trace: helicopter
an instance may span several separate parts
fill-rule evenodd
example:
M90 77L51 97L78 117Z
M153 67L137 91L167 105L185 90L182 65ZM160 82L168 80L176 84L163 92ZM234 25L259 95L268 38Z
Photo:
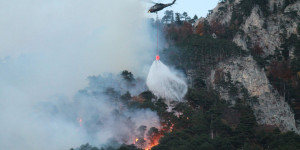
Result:
M172 5L176 2L176 0L172 0L174 1L171 3L166 4L158 3L151 2L155 4L155 5L151 7L148 11L148 13L156 13L161 10Z

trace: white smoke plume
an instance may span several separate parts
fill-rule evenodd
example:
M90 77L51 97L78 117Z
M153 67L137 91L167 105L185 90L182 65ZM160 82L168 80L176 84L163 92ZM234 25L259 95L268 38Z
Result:
M117 133L126 133L126 128L122 127L124 121L114 121L117 117L110 113L119 107L107 102L112 99L101 94L97 99L89 97L81 97L79 101L74 94L80 89L87 86L87 76L96 75L106 72L118 72L125 69L131 70L135 74L143 75L143 66L151 61L151 52L154 46L155 40L150 37L150 29L146 23L145 14L146 10L140 0L29 0L0 0L0 122L0 149L18 150L22 149L39 150L63 150L78 146L94 139L91 143L101 145L111 137L115 137ZM152 117L157 116L148 110L136 110L135 111L124 111L125 118L131 117L132 121L136 123ZM107 124L103 125L104 130L95 131L92 139L87 124L98 126L94 122L90 123L85 122L92 120L96 117L107 119ZM77 122L78 117L82 117L83 127Z
M138 81L134 81L134 84L130 84L119 76L111 74L89 77L90 82L88 87L79 91L72 101L66 101L66 97L58 96L52 98L52 101L41 103L38 107L44 116L41 118L60 118L65 121L67 120L71 123L77 124L77 129L76 133L85 134L80 136L86 137L87 142L97 146L116 141L121 144L123 143L128 144L133 144L136 138L139 134L138 128L143 125L147 126L146 133L151 127L160 128L159 119L156 113L146 109L136 109L128 108L119 97L129 91L132 93L140 93L147 89ZM76 146L83 143L78 143Z
M179 77L176 73L175 71L171 71L168 67L159 60L155 60L150 68L146 83L150 91L152 91L156 96L164 98L168 100L172 100L181 101L182 99L185 95L187 91L187 85L184 80Z

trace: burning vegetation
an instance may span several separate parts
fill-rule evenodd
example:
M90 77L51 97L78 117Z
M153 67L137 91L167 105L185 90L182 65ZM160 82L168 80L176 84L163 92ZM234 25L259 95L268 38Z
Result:
M168 58L168 64L172 64L191 76L191 80L188 91L183 102L176 103L169 109L164 99L158 98L145 88L145 89L135 92L123 88L124 91L120 93L114 88L110 90L109 94L120 102L116 102L122 106L122 110L141 109L147 109L157 113L159 118L156 127L148 126L144 124L138 126L131 124L130 133L127 135L130 140L123 140L118 148L101 146L105 149L110 150L137 150L139 149L154 150L234 150L243 149L248 150L253 149L257 150L270 149L278 150L285 149L298 150L300 147L300 136L293 131L282 133L277 126L261 126L256 123L256 118L253 111L250 106L252 102L257 102L257 98L251 96L244 87L237 88L235 83L231 82L230 74L221 74L222 71L216 72L217 80L213 83L219 85L228 90L228 96L237 103L232 105L221 99L217 91L206 84L206 77L212 69L219 63L233 57L240 57L249 56L260 57L264 55L263 49L256 43L248 53L244 51L232 42L233 31L223 26L217 21L210 24L207 22L200 23L197 28L193 31L191 22L180 20L180 14L176 14L178 17L175 21L171 19L160 29L165 31L165 35L168 43L168 48L163 51L162 59ZM268 70L271 83L274 84L278 81L282 81L278 85L278 91L289 92L286 96L292 97L294 101L294 107L299 109L299 93L299 71L299 49L296 50L295 60L288 60L281 54L275 57L280 57L269 65ZM137 81L130 72L124 71L122 74L124 80L132 87L139 85ZM211 37L214 32L218 37ZM151 118L149 122L154 122ZM287 81L294 81L290 83ZM82 150L86 149L78 148Z
M137 149L144 149L149 150L158 145L161 138L166 134L171 133L174 129L174 125L173 120L180 117L173 112L169 112L165 100L157 97L149 91L143 91L144 87L140 85L146 81L141 82L141 79L134 78L133 74L128 71L123 71L120 75L115 78L107 79L109 78L103 76L91 77L89 79L91 83L89 87L79 92L77 100L87 100L91 97L97 101L105 96L108 101L106 101L110 106L114 106L114 108L109 114L109 121L113 118L114 124L120 124L122 129L116 128L112 141L116 141L120 145L125 144L120 147L134 147ZM76 119L78 124L79 124L80 130L87 130L91 133L99 133L106 132L100 128L105 127L103 123L108 116L99 115L96 118L86 115L86 108L79 108L78 118ZM85 147L90 147L90 145L83 145L80 150ZM154 113L155 111L158 116L148 115ZM134 96L130 93L140 93ZM92 112L92 109L88 110ZM188 121L188 117L186 117Z
M115 141L113 145L120 145L124 144L123 147L134 147L137 149L147 149L149 150L153 147L159 144L159 140L165 134L173 130L171 126L163 120L158 119L157 112L162 114L166 113L167 105L165 104L163 99L158 99L149 91L145 91L145 81L134 77L132 73L128 71L123 71L120 75L114 76L94 76L89 78L90 82L90 86L83 90L79 91L75 99L77 111L78 111L76 121L79 126L79 132L84 130L96 137L98 133L109 132L114 135L107 142ZM93 110L100 106L103 109L107 109L99 105L105 105L111 109L107 111L99 110ZM89 101L93 105L85 106L80 103L83 101ZM78 148L81 149L90 148L91 146L88 144ZM107 126L104 122L112 122L111 127ZM105 101L98 103L101 99L105 99ZM133 96L132 93L141 93ZM108 115L102 115L103 113Z
M133 143L137 148L146 149L144 150L149 150L153 147L159 144L159 140L163 135L164 133L158 129L153 127L148 130L147 134L145 134L146 128L146 126L142 126L138 129L140 133L140 135L137 135L134 142Z

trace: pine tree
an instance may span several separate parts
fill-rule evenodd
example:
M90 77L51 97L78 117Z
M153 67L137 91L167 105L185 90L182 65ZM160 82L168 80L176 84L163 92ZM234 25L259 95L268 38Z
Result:
M276 14L277 14L278 10L277 5L277 3L274 3L273 8L273 13Z

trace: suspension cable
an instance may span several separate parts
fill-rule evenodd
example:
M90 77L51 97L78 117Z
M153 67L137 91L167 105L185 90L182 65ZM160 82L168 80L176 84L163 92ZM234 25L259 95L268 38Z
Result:
M158 34L159 30L159 24L158 20L159 22L158 18L159 20L158 15L157 13L157 19L156 17L157 23L157 53L156 60L159 60L160 59L159 54L159 32Z

